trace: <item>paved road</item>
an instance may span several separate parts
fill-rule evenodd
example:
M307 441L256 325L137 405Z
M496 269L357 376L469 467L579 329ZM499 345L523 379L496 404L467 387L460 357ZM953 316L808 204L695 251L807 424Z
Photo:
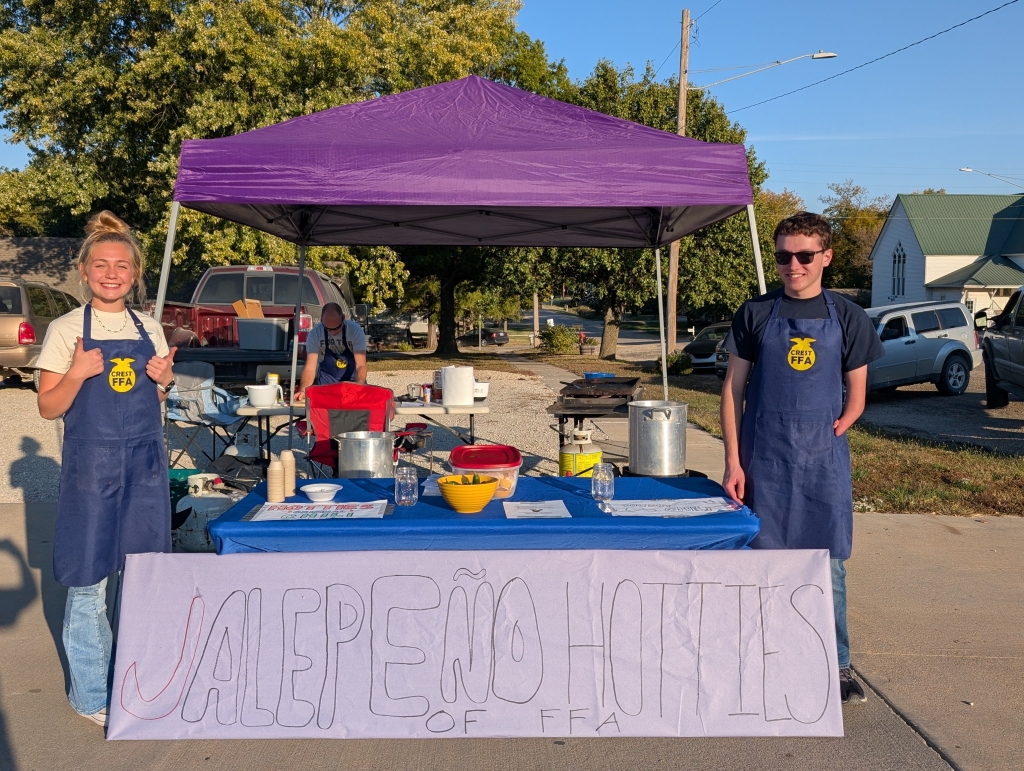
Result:
M541 308L540 314L540 323L542 327L546 325L548 318L553 319L555 323L568 326L581 326L588 336L600 338L603 332L603 324L602 320L585 319L569 313ZM624 329L620 333L618 343L621 352L626 354L631 347L642 345L650 345L658 343L658 334ZM532 311L524 316L524 321L517 323L510 323L509 329L524 332L531 332L533 322Z

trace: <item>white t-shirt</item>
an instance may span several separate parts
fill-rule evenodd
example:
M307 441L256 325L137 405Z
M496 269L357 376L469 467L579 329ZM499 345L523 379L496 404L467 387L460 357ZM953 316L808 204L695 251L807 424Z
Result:
M37 368L63 374L70 370L78 337L83 337L85 305L52 321L48 326L37 363ZM93 309L94 315L91 322L91 335L94 340L139 339L139 333L131 317L124 312L110 313ZM167 356L169 349L161 325L152 317L139 311L134 311L152 341L158 356ZM107 330L120 330L112 332Z
M365 353L367 348L365 335L359 324L347 318L344 322L345 336L350 350L354 353ZM307 355L312 354L320 355L320 347L328 333L322 322L313 326L307 337L306 344ZM340 329L337 335L332 335L337 352L341 350L342 335Z

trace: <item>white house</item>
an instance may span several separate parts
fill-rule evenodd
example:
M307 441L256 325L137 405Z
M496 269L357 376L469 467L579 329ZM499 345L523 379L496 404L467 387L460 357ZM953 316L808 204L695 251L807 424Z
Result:
M1024 195L985 195L901 194L896 199L871 253L873 268L871 305L879 306L905 302L956 299L965 303L972 312L984 310L992 315L999 312L1014 289L1024 284Z

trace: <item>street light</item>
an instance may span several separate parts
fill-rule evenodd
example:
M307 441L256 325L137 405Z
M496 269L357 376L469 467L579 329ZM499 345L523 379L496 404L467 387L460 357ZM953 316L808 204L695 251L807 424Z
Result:
M1024 185L1010 180L997 175L992 174L968 167L961 167L958 171L969 173L978 173L998 180L1019 188L1024 189Z
M766 66L735 76L713 83L702 86L689 86L686 90L698 90L710 88L716 86L741 78L796 61L804 58L819 59L829 59L838 57L836 53L819 50L818 52L799 56L786 60L780 60Z

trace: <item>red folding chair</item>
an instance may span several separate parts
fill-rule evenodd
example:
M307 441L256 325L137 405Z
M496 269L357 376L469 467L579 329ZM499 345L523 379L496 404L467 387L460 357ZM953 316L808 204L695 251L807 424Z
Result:
M354 431L388 431L394 414L394 396L391 389L345 382L327 385L309 387L306 391L307 421L300 421L297 426L299 433L307 438L307 457L311 476L320 476L318 469L330 468L332 477L337 474L337 450L330 439L337 434Z

